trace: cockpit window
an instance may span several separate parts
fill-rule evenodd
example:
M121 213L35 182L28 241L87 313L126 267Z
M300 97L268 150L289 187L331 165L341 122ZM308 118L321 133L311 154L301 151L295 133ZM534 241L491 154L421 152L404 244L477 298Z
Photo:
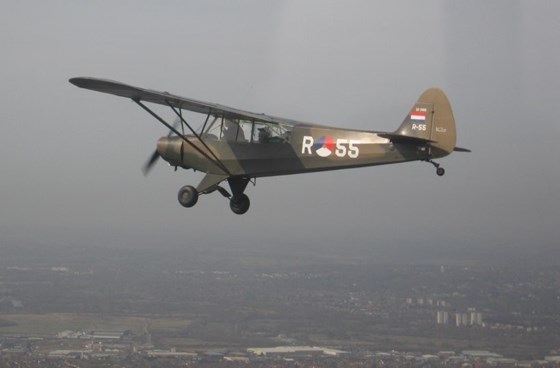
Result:
M221 137L222 125L222 119L218 117L213 117L208 124L203 126L203 130L201 135L204 139L217 140Z
M254 122L253 136L252 141L258 143L278 143L289 142L292 126L290 126L279 124L273 124L261 122Z
M207 125L203 134L203 138L221 140L229 142L271 144L289 142L292 126L283 124L275 124L249 120L224 118L220 117L214 119Z

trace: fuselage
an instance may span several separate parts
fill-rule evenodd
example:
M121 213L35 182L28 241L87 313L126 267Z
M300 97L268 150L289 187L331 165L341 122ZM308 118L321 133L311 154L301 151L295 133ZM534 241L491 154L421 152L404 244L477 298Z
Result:
M170 165L220 175L224 171L214 161L210 160L193 147L194 146L211 157L212 152L233 176L261 177L369 166L418 160L425 158L425 147L421 145L395 144L380 136L378 132L372 132L309 126L294 126L289 135L281 139L262 141L243 139L220 139L215 136L202 136L205 146L193 135L185 136L192 145L185 143L181 137L162 137L158 142L158 152Z

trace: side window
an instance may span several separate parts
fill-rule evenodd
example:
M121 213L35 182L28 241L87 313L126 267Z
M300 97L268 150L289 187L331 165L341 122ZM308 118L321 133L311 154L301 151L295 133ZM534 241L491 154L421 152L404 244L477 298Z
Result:
M211 140L215 140L219 139L220 136L221 138L222 123L222 119L216 116L215 116L208 125L204 127L205 129L202 133L203 138L206 139Z
M276 144L280 143L289 142L290 138L291 128L293 127L287 125L275 124L260 122L255 122L253 132L253 142L260 143L267 143Z
M221 139L230 142L236 141L238 132L238 126L235 122L230 119L223 118L221 126Z
M282 143L289 142L291 133L293 126L289 125L268 123L258 121L224 118L219 117L213 120L206 129L204 137L208 139L217 139L230 142L261 143L277 144Z
M240 120L238 122L239 128L237 137L237 141L240 142L249 142L251 141L251 137L253 126L253 125L252 121Z
M249 142L252 132L252 122L243 120L223 118L221 139L230 142Z
M271 135L270 129L267 124L266 124L259 122L255 122L254 126L253 135L252 141L256 143L268 143L268 141Z

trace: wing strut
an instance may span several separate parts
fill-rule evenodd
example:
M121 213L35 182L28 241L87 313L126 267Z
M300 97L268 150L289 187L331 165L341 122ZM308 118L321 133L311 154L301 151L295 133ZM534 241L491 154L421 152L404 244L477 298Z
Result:
M211 157L206 153L190 141L183 136L179 131L169 124L154 112L146 106L138 99L132 99L132 100L169 129L178 136L182 138L185 142L195 149L207 159L212 162L226 174L231 177L231 174L223 164L220 160L217 161ZM203 145L207 148L206 144Z
M215 154L207 145L201 137L195 132L187 121L183 118L181 113L180 112L181 110L177 111L177 109L170 104L168 103L169 106L181 120L182 125L186 125L191 132L208 151L210 152L214 159L214 163L219 163L221 169L226 169L225 166ZM207 120L210 115L209 113L206 120Z
M204 132L206 128L206 126L209 120L211 113L211 111L208 112L210 113L208 113L204 123L202 127L201 132ZM216 116L214 121L218 118Z

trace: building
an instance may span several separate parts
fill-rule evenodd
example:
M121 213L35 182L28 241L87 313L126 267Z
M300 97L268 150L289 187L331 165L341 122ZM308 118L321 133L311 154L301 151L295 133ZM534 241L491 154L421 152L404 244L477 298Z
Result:
M339 356L348 353L340 350L320 347L304 346L278 346L280 347L266 348L248 348L247 352L260 356L280 355L281 356L301 356L318 355L335 356Z
M446 311L437 311L437 315L436 318L437 324L444 324L444 325L448 324L449 317L449 313Z
M461 354L467 357L471 358L490 359L488 358L495 359L503 358L503 356L499 354L493 353L488 351L470 350L465 350L467 351L462 351Z
M477 312L476 315L476 323L474 324L481 326L483 325L483 322L482 313Z
M149 357L180 357L193 359L193 360L197 358L198 354L197 353L187 352L179 352L174 349L167 350L163 350L155 349L153 350L148 350L144 353Z
M123 330L90 330L84 331L84 338L92 339L105 340L117 340L122 338L125 336L130 334L130 331L122 329Z

